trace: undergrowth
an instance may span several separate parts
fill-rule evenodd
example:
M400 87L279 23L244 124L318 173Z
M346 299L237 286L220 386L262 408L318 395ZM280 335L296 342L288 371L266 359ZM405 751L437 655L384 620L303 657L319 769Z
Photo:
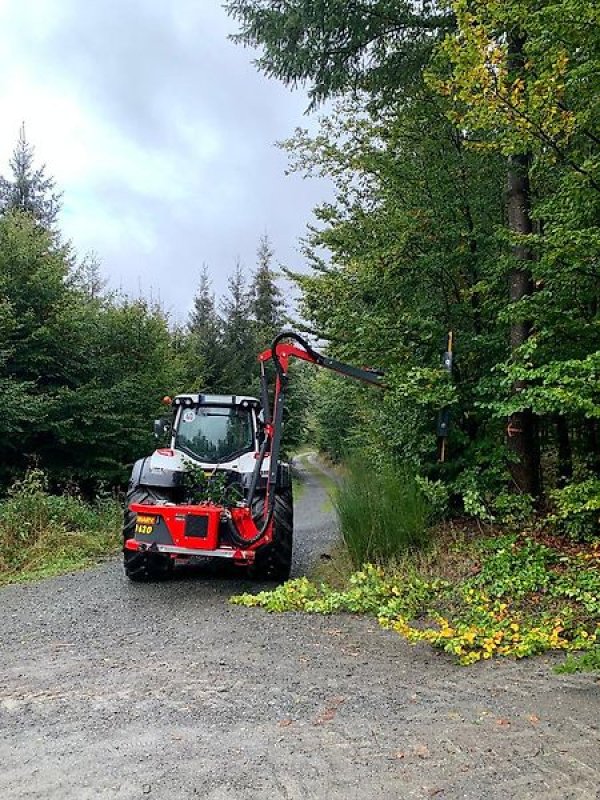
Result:
M416 551L426 546L429 539L429 525L431 514L428 502L413 473L406 468L389 466L376 469L366 463L364 458L355 455L348 463L340 484L332 495L339 522L341 533L351 559L356 568L367 562L393 559L401 557L408 551Z
M530 536L469 537L453 535L426 554L411 558L407 556L386 568L368 564L351 574L342 587L303 578L293 580L271 591L232 597L232 603L274 612L295 611L328 614L339 612L364 613L376 617L382 626L395 631L411 643L424 642L453 655L463 665L498 656L525 657L550 650L589 651L588 659L598 659L597 649L600 639L600 543L564 552Z
M99 499L95 504L87 503L75 493L56 495L49 493L44 473L34 468L20 481L14 484L7 498L0 503L0 584L52 575L84 567L119 549L122 512L119 504L112 498Z
M584 653L577 656L569 654L564 663L556 667L555 671L559 673L565 673L570 674L580 672L600 672L600 645L596 644L596 646Z

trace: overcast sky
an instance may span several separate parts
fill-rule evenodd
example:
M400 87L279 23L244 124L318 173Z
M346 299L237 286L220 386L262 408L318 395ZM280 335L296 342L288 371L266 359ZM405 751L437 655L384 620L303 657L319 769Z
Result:
M39 162L44 162L65 196L61 227L79 253L96 252L112 285L133 294L154 292L179 320L187 314L202 261L209 265L217 293L223 290L236 258L251 268L260 234L269 233L279 261L298 269L302 264L298 244L314 205L326 197L325 184L285 175L286 157L273 143L290 135L296 126L313 125L303 114L308 102L303 91L292 92L255 71L251 52L226 40L234 25L216 0L0 0L0 172L5 172L22 120Z

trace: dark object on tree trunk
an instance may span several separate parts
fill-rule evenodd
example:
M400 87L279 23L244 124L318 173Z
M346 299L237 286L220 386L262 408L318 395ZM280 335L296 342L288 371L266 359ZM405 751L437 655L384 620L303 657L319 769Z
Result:
M439 411L436 429L438 440L438 460L441 464L446 460L447 450L447 438L449 434L451 419L451 411L449 407L445 407ZM450 377L452 376L453 358L453 331L448 332L447 348L442 357L442 365Z

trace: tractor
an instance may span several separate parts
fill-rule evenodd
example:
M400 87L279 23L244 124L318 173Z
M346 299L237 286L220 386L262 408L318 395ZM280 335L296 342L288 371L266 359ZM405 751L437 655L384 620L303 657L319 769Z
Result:
M296 333L285 331L276 337L270 347L259 355L261 397L207 394L180 394L171 401L172 418L155 420L155 435L169 437L169 443L134 464L128 488L123 533L124 566L127 577L132 581L145 582L167 577L177 563L200 558L225 559L247 568L250 577L260 580L284 581L289 577L292 564L293 530L293 503L290 465L280 458L284 411L290 358L296 358L379 387L383 387L383 373L377 370L353 367L318 353L308 342ZM266 366L269 362L275 366L275 380L272 409Z

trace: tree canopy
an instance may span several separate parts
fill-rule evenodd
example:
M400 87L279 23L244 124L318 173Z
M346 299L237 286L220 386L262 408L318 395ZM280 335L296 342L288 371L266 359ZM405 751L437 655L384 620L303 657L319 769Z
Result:
M427 60L436 40L453 25L453 14L435 1L415 3L410 0L325 0L291 0L283 4L277 0L227 0L225 6L232 17L239 22L240 30L232 38L239 43L259 47L260 54L256 61L257 66L268 75L291 85L306 82L313 105L333 96L352 91L364 91L370 94L388 96L404 91L420 78L420 69Z
M206 264L202 268L188 323L184 328L177 327L159 305L142 298L132 299L107 289L99 258L94 254L81 258L60 239L58 197L53 179L34 164L34 150L26 141L23 128L11 164L12 177L1 180L3 204L0 208L0 390L0 490L34 464L45 470L53 487L76 486L87 493L125 483L133 461L154 449L151 420L162 413L160 402L164 395L184 391L251 393L257 391L257 352L267 346L284 313L284 305L271 264L273 252L266 235L260 240L258 262L250 280L239 262L232 271L228 292L217 307Z
M316 134L300 130L285 144L293 171L326 176L334 186L334 199L316 209L317 222L308 229L305 247L311 271L290 273L300 293L301 325L324 343L329 354L350 362L385 368L388 391L382 395L322 374L298 381L296 442L309 408L315 441L335 459L358 447L369 464L409 464L426 491L453 510L515 520L535 508L554 508L558 519L597 520L600 492L600 232L600 11L592 0L455 0L445 3L404 0L286 0L227 0L226 7L239 26L235 41L258 49L257 68L289 85L305 84L313 107L330 100ZM98 478L119 482L126 462L143 448L146 419L166 389L257 392L255 359L289 315L269 239L261 238L253 270L234 265L224 297L216 298L204 267L187 324L178 328L153 304L107 293L97 260L82 261L59 240L56 212L59 198L50 179L35 164L23 130L11 164L11 176L0 183L0 381L3 397L4 463L21 468L34 457L50 465L57 480ZM441 365L451 332L454 345L452 373Z

